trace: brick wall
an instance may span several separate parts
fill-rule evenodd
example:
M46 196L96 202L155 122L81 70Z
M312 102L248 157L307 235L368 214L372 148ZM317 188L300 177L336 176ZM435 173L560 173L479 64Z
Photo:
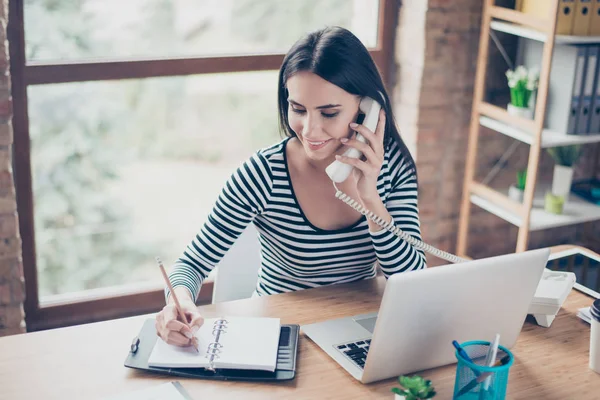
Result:
M400 10L396 42L397 80L394 95L395 109L403 137L416 159L419 176L419 203L423 239L432 245L451 252L455 251L462 186L475 71L474 62L477 54L482 1L403 0ZM440 261L428 255L429 265L437 265Z
M419 176L419 202L422 233L425 241L446 251L455 252L473 94L483 1L479 0L404 0L401 5L396 36L396 82L393 95L395 111L402 136L416 159ZM514 252L516 248L517 228L472 204L468 254L477 258ZM515 140L481 127L476 177L480 182ZM507 94L505 72L508 68L494 44L490 41L486 86L486 98L494 97L494 102L504 107L508 101ZM579 243L585 229L598 231L598 227L580 225L571 227L531 233L530 248L534 248L562 243ZM490 185L499 188L507 188L515 179L516 170L527 166L529 145L520 144L503 169L490 181ZM543 152L538 182L551 181L553 164L549 156ZM498 35L513 60L516 53L517 41L514 37ZM429 265L438 265L447 262L428 255ZM582 164L589 163L590 155L588 150ZM497 5L509 5L510 0L499 1ZM580 170L575 176L583 175Z
M25 332L25 327L23 310L24 292L24 286L21 256L21 243L19 235L16 207L15 190L13 180L11 147L13 140L13 131L11 122L12 112L12 102L10 92L10 80L8 54L8 46L6 33L8 10L8 0L0 0L0 142L0 336Z

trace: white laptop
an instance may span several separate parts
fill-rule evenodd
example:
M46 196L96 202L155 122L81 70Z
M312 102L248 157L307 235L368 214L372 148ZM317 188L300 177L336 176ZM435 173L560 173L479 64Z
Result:
M388 279L378 314L369 314L326 321L302 326L303 332L355 378L363 384L456 362L455 351L451 341L485 340L490 342L498 332L501 345L511 348L517 340L550 253L549 249L540 249L393 275Z

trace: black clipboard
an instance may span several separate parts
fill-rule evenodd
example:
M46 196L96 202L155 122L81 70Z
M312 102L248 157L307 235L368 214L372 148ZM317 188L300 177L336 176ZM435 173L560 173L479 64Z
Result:
M251 370L219 369L213 371L202 368L165 368L148 366L148 359L158 338L156 331L154 319L147 319L144 324L138 336L134 338L131 347L124 364L125 367L164 374L192 378L223 380L256 381L284 381L294 379L296 374L296 366L299 332L299 325L293 324L281 325L277 363L275 372Z

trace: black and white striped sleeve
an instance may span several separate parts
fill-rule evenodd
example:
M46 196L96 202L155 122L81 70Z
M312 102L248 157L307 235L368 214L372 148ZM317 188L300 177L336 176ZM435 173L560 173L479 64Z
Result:
M193 299L197 298L203 281L226 253L250 222L266 208L271 194L273 178L271 169L268 161L259 151L236 170L227 181L218 197L212 210L200 231L187 247L170 272L169 278L174 288L183 286L189 290Z
M396 226L416 239L421 240L419 215L417 201L417 181L415 172L410 169L407 164L402 161L402 157L397 147L393 145L395 151L390 151L389 168L391 172L391 191L387 197L386 208L392 217ZM426 260L424 252L416 249L411 245L385 229L374 232L370 232L376 255L383 273L387 277L396 273L426 268Z

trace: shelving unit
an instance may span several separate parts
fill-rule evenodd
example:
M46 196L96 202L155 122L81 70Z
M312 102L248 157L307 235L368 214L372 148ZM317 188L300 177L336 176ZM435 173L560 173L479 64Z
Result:
M544 34L533 29L522 26L512 23L500 21L491 21L490 26L492 30L512 34L521 37L539 41L544 43L548 37ZM561 35L554 35L554 44L559 45L594 44L596 43L600 43L600 36L583 36Z
M554 132L547 129L543 129L542 134L541 147L546 148L570 145L596 143L600 143L600 133L587 135L567 135L563 133ZM480 125L504 134L527 144L533 144L535 137L533 133L512 126L508 124L482 115L479 119Z
M600 207L571 194L562 214L558 215L545 212L543 197L548 188L540 185L536 188L539 161L542 149L573 144L587 144L600 143L600 132L587 135L567 135L561 132L554 132L544 128L551 63L555 45L572 45L600 43L600 36L577 36L555 35L559 0L548 0L551 19L545 20L513 10L493 5L495 0L484 0L483 14L472 112L462 201L460 214L457 255L466 256L468 230L472 203L519 227L516 252L526 251L530 232L546 229L600 220ZM487 60L489 53L489 36L491 30L508 33L519 37L543 42L540 76L535 108L535 120L530 120L510 115L506 110L484 101L484 96ZM506 135L529 145L530 149L527 170L527 178L523 203L515 202L502 190L497 190L474 180L480 127L486 127L498 133Z
M558 215L544 212L544 194L548 187L543 186L535 191L533 205L528 229L530 232L588 222L600 220L600 207L593 204L573 194L569 194L569 200L565 206L562 214ZM490 212L520 228L524 227L523 218L510 210L506 209L490 200L480 196L472 194L470 197L470 202Z

